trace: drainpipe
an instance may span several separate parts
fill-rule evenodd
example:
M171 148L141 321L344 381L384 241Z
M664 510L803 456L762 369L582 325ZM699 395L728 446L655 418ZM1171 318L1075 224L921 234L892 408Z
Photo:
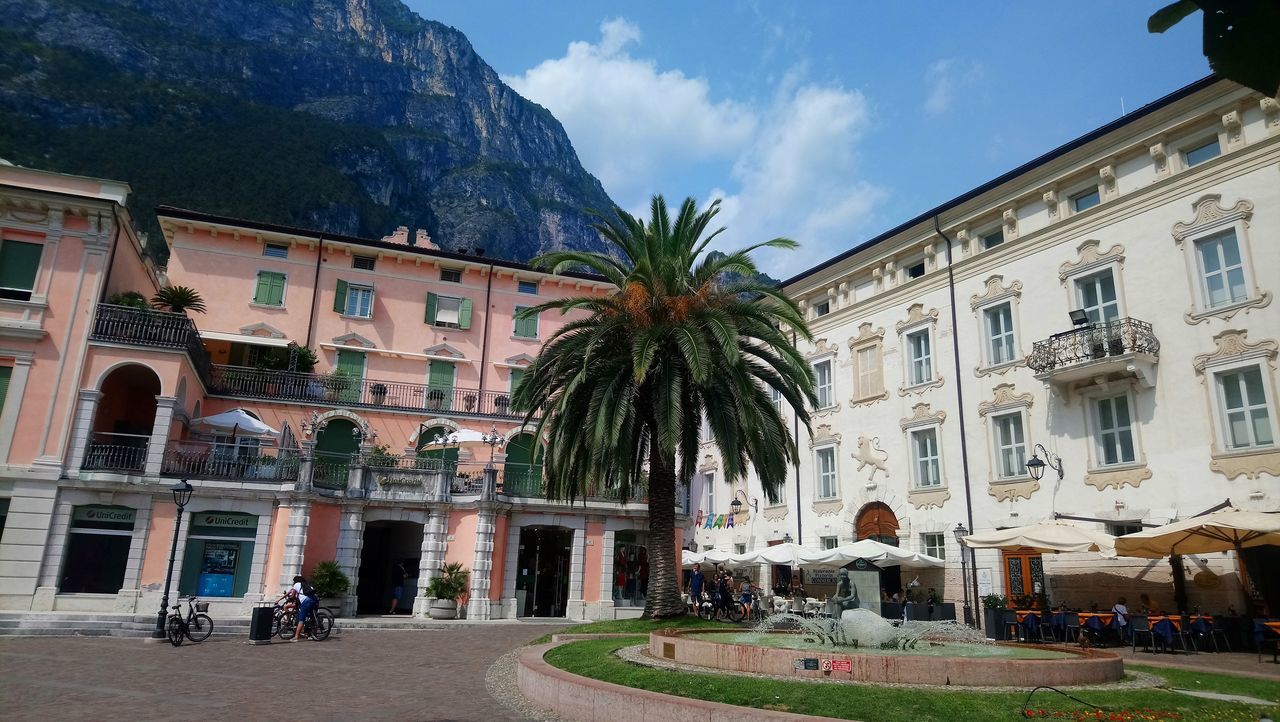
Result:
M309 349L312 345L314 340L314 327L316 319L316 303L318 299L319 289L318 282L323 254L323 237L321 236L317 242L317 258L313 280L313 292L309 317L306 345Z
M965 419L965 409L959 348L958 326L952 242L941 229L938 216L934 215L933 220L936 232L943 238L946 251L950 312L952 327L954 372L956 381L955 385L958 410L963 481L968 527L971 533L976 532L973 509L970 480L970 472ZM978 595L976 554L970 550L973 556L971 588L973 603L973 616L975 628L981 628L981 613L982 605ZM962 543L960 551L963 558L965 551Z
M480 398L484 391L488 355L490 343L489 334L489 324L491 312L490 299L495 265L491 263L489 266L484 307L485 313L482 341L482 354L479 381L477 392L477 408L481 408Z
M797 530L796 544L802 545L802 509L800 491L800 479L799 458L797 454L794 465L795 486L796 492L797 506L796 510ZM798 416L793 413L793 437L798 445L799 432ZM793 349L797 341L797 334L793 331L792 337ZM801 581L803 581L803 571L801 571Z

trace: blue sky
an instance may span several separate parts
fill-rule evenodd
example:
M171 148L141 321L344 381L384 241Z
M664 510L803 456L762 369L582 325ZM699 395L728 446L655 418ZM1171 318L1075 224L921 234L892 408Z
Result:
M482 57L523 95L547 107L563 123L586 169L599 177L615 202L637 213L657 191L669 198L724 199L720 221L729 227L722 248L784 234L801 242L803 251L766 257L766 271L781 277L805 268L1121 115L1144 104L1209 73L1200 49L1199 15L1161 36L1146 33L1146 18L1168 0L1058 3L680 2L496 2L407 0L418 14L462 29Z

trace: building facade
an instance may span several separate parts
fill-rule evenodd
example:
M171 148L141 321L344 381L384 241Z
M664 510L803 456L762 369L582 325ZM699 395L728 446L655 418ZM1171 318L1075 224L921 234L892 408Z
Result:
M874 538L946 559L946 570L889 572L881 579L890 592L915 582L963 605L974 583L963 584L956 526L978 531L1029 524L1062 515L1117 535L1197 514L1227 502L1247 510L1280 511L1280 459L1276 375L1280 332L1280 170L1280 104L1227 81L1206 79L1159 100L784 282L785 291L805 309L815 341L800 345L815 369L819 402L809 434L799 428L800 463L777 504L770 504L754 477L730 487L719 475L717 449L707 443L695 496L701 522L689 538L698 549L753 549L790 537L815 548ZM1052 603L1109 606L1118 597L1147 593L1164 608L1198 606L1218 612L1280 606L1275 549L1185 557L1179 562L1101 558L1096 554L978 551L975 560L977 594L1017 598L1044 592ZM1036 480L1025 464L1034 455L1063 465ZM728 506L736 497L744 506L735 516Z
M623 499L601 486L573 504L545 501L536 429L511 408L510 395L544 340L573 315L518 318L518 311L554 298L611 291L599 278L541 273L521 264L441 251L421 230L411 239L406 228L380 240L341 236L172 208L157 209L170 257L166 269L150 263L124 206L130 189L121 183L0 165L0 504L0 609L149 613L159 605L177 520L169 486L185 478L196 488L178 530L173 582L179 594L199 594L223 614L241 615L323 561L335 560L353 583L341 606L346 614L387 612L404 567L398 608L425 615L428 583L444 563L459 562L472 572L465 613L473 619L531 616L598 618L639 615L648 578L645 499ZM191 287L204 298L205 312L170 313L140 307L165 285ZM198 420L236 410L280 432L278 437L207 428ZM500 445L474 443L475 433L496 430Z

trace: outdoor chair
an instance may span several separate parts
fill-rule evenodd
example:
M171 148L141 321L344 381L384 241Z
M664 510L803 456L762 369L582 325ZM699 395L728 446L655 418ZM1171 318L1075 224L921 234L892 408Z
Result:
M1035 627L1034 633L1036 637L1036 641L1047 643L1055 641L1049 622L1045 619L1045 615L1038 613L1038 623ZM1031 633L1028 633L1028 637L1027 641L1031 641Z
M1181 615L1181 629L1175 628L1174 635L1181 645L1184 653L1197 653L1199 652L1195 639L1195 635L1191 627L1189 615Z
M1011 609L1005 609L1001 611L1001 624L1007 638L1013 641L1022 641L1021 626L1017 619L1016 611Z
M1080 631L1080 624L1078 612L1064 612L1063 615L1064 644L1069 644L1077 642Z
M786 613L789 608L789 600L784 597L776 596L772 598L773 611L776 613Z
M1230 638L1227 632L1225 621L1220 617L1214 617L1210 628L1207 635L1214 646L1215 652L1221 652L1222 648L1219 644L1219 638L1229 654L1231 651Z
M1129 625L1131 637L1131 650L1136 652L1136 646L1139 638L1145 635L1146 641L1144 645L1144 651L1151 652L1155 645L1155 638L1147 615L1131 615L1129 618Z

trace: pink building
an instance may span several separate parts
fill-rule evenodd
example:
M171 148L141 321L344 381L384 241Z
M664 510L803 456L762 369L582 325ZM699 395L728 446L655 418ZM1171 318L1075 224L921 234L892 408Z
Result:
M407 228L375 241L164 207L157 210L171 259L163 270L148 261L124 204L130 189L124 184L0 165L0 507L5 513L0 548L0 609L111 611L150 617L158 606L176 522L169 485L186 478L196 488L179 530L174 582L180 592L211 600L222 614L240 615L322 561L335 559L354 583L342 605L346 613L385 613L398 586L398 609L425 616L427 583L444 562L460 562L473 572L465 610L471 619L531 616L610 618L640 613L648 573L644 500L621 501L602 486L575 503L546 502L535 430L510 408L510 394L546 339L568 320L558 314L518 320L517 311L556 297L614 290L597 277L540 273L520 263L441 251L421 230L411 239ZM172 313L137 307L164 285L191 287L202 295L207 312ZM501 443L487 446L478 437L493 430Z

